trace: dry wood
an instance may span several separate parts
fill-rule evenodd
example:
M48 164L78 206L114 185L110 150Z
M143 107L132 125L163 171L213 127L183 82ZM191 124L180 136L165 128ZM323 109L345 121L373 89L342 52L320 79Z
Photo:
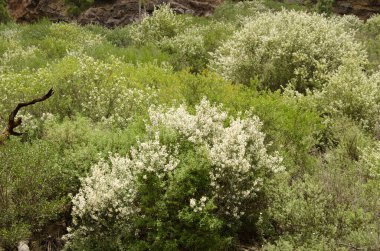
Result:
M22 121L21 117L17 118L16 119L17 114L21 108L36 104L36 103L45 101L46 100L51 97L54 93L53 89L50 89L45 95L39 98L33 99L32 101L19 103L14 110L10 113L7 126L6 127L2 132L0 135L0 145L3 145L8 138L12 135L13 136L21 136L22 134L23 133L17 132L15 132L14 129L21 125Z

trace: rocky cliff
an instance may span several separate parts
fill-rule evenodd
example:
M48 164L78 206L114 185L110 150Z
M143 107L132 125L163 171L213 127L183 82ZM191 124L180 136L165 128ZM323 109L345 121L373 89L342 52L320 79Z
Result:
M334 5L334 12L335 12L339 14L353 14L361 18L362 19L367 19L372 15L378 13L380 13L380 0L335 0Z
M103 1L97 3L77 16L73 16L69 14L67 5L64 4L64 0L7 0L9 11L14 20L21 22L34 22L42 17L46 17L54 21L66 21L75 20L82 24L95 23L111 27L128 24L139 17L139 0L125 0ZM144 9L148 12L152 12L155 4L170 3L175 12L182 13L188 13L205 16L210 15L213 11L223 0L150 0ZM354 14L365 20L374 13L380 13L380 0L335 0L334 7L334 11L339 14Z
M73 16L69 15L68 7L64 4L64 0L7 0L9 11L14 20L18 22L34 22L42 17L46 17L54 21L64 21L75 20L82 24L94 23L112 27L127 24L139 17L139 0L119 0L103 2L98 3L89 8L77 16ZM152 12L155 4L169 3L176 12L181 13L189 13L197 15L209 15L214 9L218 5L223 1L221 0L151 0L145 7L146 12Z

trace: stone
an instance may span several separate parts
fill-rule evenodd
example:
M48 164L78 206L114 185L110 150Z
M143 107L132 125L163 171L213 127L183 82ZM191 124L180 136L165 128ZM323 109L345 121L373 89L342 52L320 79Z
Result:
M18 251L30 251L28 244L28 241L20 241L18 245Z

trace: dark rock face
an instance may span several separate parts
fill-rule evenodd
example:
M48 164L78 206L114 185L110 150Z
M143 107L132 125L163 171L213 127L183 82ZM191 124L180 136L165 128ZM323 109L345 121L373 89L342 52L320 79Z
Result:
M81 24L88 24L92 23L104 25L110 27L126 25L139 17L139 0L119 0L100 2L91 7L76 17L73 17L68 14L68 7L64 4L64 0L7 0L8 6L11 16L18 22L32 22L42 18L46 17L53 21L76 21ZM166 3L170 3L171 7L178 13L185 13L204 16L209 16L217 6L223 2L223 0L151 0L144 9L149 13L153 11L155 5ZM339 14L353 14L358 16L362 19L367 19L372 15L376 13L380 13L380 0L335 0L334 7L334 11Z
M173 9L177 12L183 14L185 13L198 15L203 16L207 16L211 15L214 10L217 6L223 2L223 0L202 0L198 1L190 0L192 1L184 0L176 0L174 1L169 1Z
M71 17L68 13L68 7L64 4L64 0L8 0L8 7L13 18L18 22L33 22L43 17L47 17L53 21L67 21L74 20L81 24L89 24L91 23L104 25L110 27L119 26L127 24L138 18L140 13L138 0L116 0L112 2L101 2L96 4L83 12L77 17ZM198 15L210 15L218 4L220 4L223 0L152 0L143 8L149 13L154 10L154 6L168 2L177 13L186 13Z
M378 13L380 13L380 0L335 0L334 7L334 12L335 12L339 14L353 14L357 16L362 19L367 19L372 15Z
M119 0L112 3L102 4L98 4L91 7L79 15L78 20L79 24L88 24L92 23L99 24L111 27L124 25L130 23L139 16L139 5L138 0Z
M13 19L18 22L33 22L43 17L46 17L54 21L69 21L67 14L67 8L62 0L9 0L7 1L9 12Z

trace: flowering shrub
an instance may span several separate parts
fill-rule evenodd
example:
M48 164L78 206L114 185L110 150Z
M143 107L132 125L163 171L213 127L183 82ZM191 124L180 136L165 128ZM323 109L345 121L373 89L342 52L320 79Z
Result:
M370 34L374 36L376 36L380 35L380 30L379 32L380 24L380 16L379 14L371 16L366 22L364 26L364 29Z
M181 68L189 67L194 71L200 71L206 67L210 58L210 52L214 52L226 39L234 31L234 26L225 22L213 22L206 26L196 25L188 27L174 37L163 39L159 47L170 52L173 56L174 60L172 60L175 67L180 69Z
M374 15L366 21L364 25L362 25L361 34L362 36L360 37L364 44L366 44L367 49L369 56L370 61L372 68L377 69L379 69L378 68L380 64L380 15L379 14L375 15Z
M84 114L95 121L100 121L107 124L117 126L121 128L129 124L132 120L133 116L144 110L152 104L155 103L156 94L148 89L147 92L139 89L127 88L123 85L122 78L114 81L111 88L102 88L94 87L89 93L87 98L82 104L82 110Z
M124 157L114 156L108 161L102 161L93 167L90 176L82 180L82 187L77 195L73 199L73 206L74 228L67 237L73 241L96 234L106 235L122 231L133 234L147 228L148 221L141 225L139 218L150 217L152 208L145 208L144 189L149 183L149 189L157 189L156 197L150 198L152 204L161 203L170 208L171 203L179 203L177 212L165 221L176 221L180 220L184 212L191 212L192 217L201 214L211 215L214 219L224 219L226 223L238 221L244 214L249 213L257 191L259 191L269 174L282 171L281 158L276 155L269 155L264 144L264 134L260 132L261 124L257 117L249 115L246 119L236 118L230 118L229 126L224 126L228 121L228 116L220 107L211 105L205 98L196 108L195 115L190 114L184 105L176 108L151 107L149 114L151 124L147 129L150 134L155 135L153 139L138 144L137 148L131 149L130 156ZM190 194L180 194L171 188L177 184L178 177L184 180L185 164L190 156L195 152L203 153L193 160L199 163L188 167L190 172L197 172L198 164L204 163L202 175L195 180L185 178Z
M362 149L361 150L362 155L361 158L361 166L365 166L366 168L365 172L366 171L368 171L368 176L374 179L380 180L380 157L378 153L379 153L380 147L380 142L375 142L377 143L373 146L369 147L369 146Z
M110 164L104 161L100 162L92 168L90 176L82 180L82 187L79 192L73 199L73 213L74 219L72 223L79 226L74 235L77 235L81 233L88 234L115 220L120 222L123 229L131 231L128 226L132 227L132 220L140 210L137 203L138 197L138 178L146 179L146 175L150 173L157 175L161 180L178 166L178 160L169 154L165 146L161 146L158 140L156 140L140 143L137 149L132 149L130 158L115 156L110 158ZM69 234L68 238L72 238Z
M314 97L317 101L319 109L330 114L339 115L344 115L353 119L361 123L365 127L373 130L377 122L379 124L380 108L380 94L379 90L380 82L380 77L379 73L369 76L364 72L362 68L358 67L355 62L352 62L340 67L329 79L327 83L322 90L314 93Z
M28 68L34 69L41 68L54 59L61 58L74 51L78 53L86 50L90 50L106 41L101 35L91 33L82 27L71 24L57 23L52 24L48 23L39 23L32 26L23 26L15 25L1 31L0 42L0 71L17 71L24 70ZM2 43L4 43L6 49L2 50Z
M184 23L174 12L168 5L161 5L160 8L155 10L151 16L147 16L139 23L131 27L131 35L134 43L141 45L147 43L156 43L160 42L163 38L168 37L172 37L176 35L183 27Z
M153 124L162 124L177 131L185 136L191 143L204 145L207 151L212 167L209 174L210 175L212 195L215 199L220 213L225 216L232 216L238 219L245 211L241 209L244 201L255 196L255 191L259 190L262 182L262 178L258 177L257 172L268 170L275 172L282 170L281 159L277 157L273 157L267 154L264 142L264 134L260 132L261 124L257 117L251 117L243 120L239 118L231 120L229 128L223 126L227 119L227 114L221 111L219 107L210 107L209 101L203 100L196 108L196 115L189 114L183 106L176 109L170 109L164 113L151 110L150 115Z
M205 47L205 43L203 35L201 34L200 27L192 27L186 29L181 33L171 38L166 39L161 43L161 47L167 50L176 55L176 63L178 68L183 67L192 67L196 69L201 68L202 65L204 65L207 57L207 52Z
M335 71L347 58L355 59L355 63L359 66L366 63L366 55L360 44L355 41L353 30L347 30L347 25L338 18L332 18L328 19L321 15L290 11L282 11L275 13L261 13L248 20L242 30L236 32L232 38L218 49L213 55L211 67L220 73L226 78L240 83L249 83L251 79L258 76L265 88L276 89L291 84L299 91L303 92L308 88L321 88L326 82L330 73Z

